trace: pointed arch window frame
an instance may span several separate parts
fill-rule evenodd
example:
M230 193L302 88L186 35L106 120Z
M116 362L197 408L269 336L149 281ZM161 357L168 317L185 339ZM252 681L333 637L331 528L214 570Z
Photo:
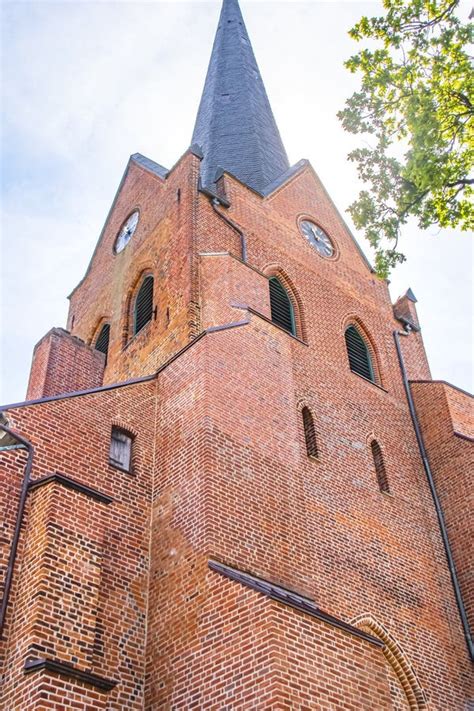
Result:
M103 353L105 356L105 363L107 363L109 347L110 347L110 335L111 325L109 321L103 320L100 324L95 333L92 343L93 348L99 352ZM105 351L97 347L103 337L103 333L107 328L107 338L106 336L107 347Z
M270 312L272 323L281 328L292 336L297 336L296 324L295 309L290 293L281 279L279 279L277 273L268 278L268 285L270 301ZM289 319L291 328L287 328L282 324L275 320L272 305L272 285L275 284L280 291L280 295L283 295L283 291L288 304Z
M139 281L132 300L131 317L131 337L132 339L138 336L143 330L156 316L156 307L154 307L155 285L154 275L149 272L144 274L143 274ZM152 280L150 317L137 329L137 307L140 294L146 282Z
M347 359L350 371L364 380L377 386L381 387L379 371L375 350L367 334L357 321L351 321L346 324L344 331L344 340ZM366 364L368 369L369 377L353 367L350 354L347 333L351 330L353 330L364 347L367 360Z

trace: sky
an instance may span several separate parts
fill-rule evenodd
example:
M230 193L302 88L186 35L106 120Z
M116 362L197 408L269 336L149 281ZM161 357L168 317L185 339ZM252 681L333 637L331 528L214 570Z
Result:
M65 326L69 294L83 276L130 154L138 152L170 168L189 145L220 10L220 1L191 0L114 2L69 0L61 2L1 1L1 177L0 324L1 330L0 403L24 400L34 344L53 326ZM335 115L358 85L342 64L358 47L346 32L364 14L380 14L381 2L330 2L287 0L241 0L241 7L279 128L292 164L307 157L350 225L346 210L360 189L355 170L345 156L361 140L345 133ZM399 246L408 259L392 273L390 289L393 301L410 286L418 299L417 306L433 377L473 391L473 235L433 229L423 233L410 223L404 232ZM470 13L469 3L461 2L459 13L465 18ZM372 255L361 234L356 234L369 260Z

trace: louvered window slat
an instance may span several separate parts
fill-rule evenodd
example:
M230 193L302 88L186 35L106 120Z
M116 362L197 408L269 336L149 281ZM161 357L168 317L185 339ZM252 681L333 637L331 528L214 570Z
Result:
M110 324L104 324L96 340L95 349L105 354L107 360L108 349L109 347L110 327Z
M295 327L293 307L289 297L285 289L277 278L273 277L269 281L271 316L273 322L286 330L295 336Z
M136 298L134 312L134 334L136 334L152 319L153 313L153 288L154 282L153 277L149 276L144 279Z
M384 461L381 449L377 441L373 440L371 444L371 447L378 484L381 491L388 493L390 492L387 475L385 467Z
M354 372L371 381L374 382L374 373L370 355L368 348L364 340L358 331L354 326L349 326L345 332L345 338L350 368Z

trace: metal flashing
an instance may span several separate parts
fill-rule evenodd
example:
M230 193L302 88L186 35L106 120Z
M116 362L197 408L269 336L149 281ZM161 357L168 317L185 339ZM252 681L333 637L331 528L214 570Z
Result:
M152 160L139 153L134 153L136 154L131 155L131 160L135 163L149 171L164 180L165 180L169 173L169 170Z
M54 673L89 684L103 691L110 691L117 685L118 681L100 676L91 672L82 670L57 659L40 658L38 659L30 659L25 662L23 670L25 674L43 670L50 673Z
M113 503L114 499L111 497L97 490L67 476L58 472L55 472L30 482L29 486L29 490L35 490L52 482L58 483L65 487L83 494L101 503L108 504L106 505Z
M270 598L307 614L364 640L379 647L385 647L384 643L376 637L366 633L350 624L321 610L311 598L288 588L272 583L264 579L231 567L213 560L208 560L208 566L212 571L252 589Z

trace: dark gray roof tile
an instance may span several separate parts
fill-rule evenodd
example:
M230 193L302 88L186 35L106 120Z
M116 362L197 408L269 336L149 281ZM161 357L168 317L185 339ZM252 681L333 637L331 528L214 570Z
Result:
M224 0L204 88L193 134L192 141L202 147L204 156L201 166L202 186L211 187L215 181L217 172L221 169L231 173L248 186L260 192L289 168L288 159L269 102L237 0Z

